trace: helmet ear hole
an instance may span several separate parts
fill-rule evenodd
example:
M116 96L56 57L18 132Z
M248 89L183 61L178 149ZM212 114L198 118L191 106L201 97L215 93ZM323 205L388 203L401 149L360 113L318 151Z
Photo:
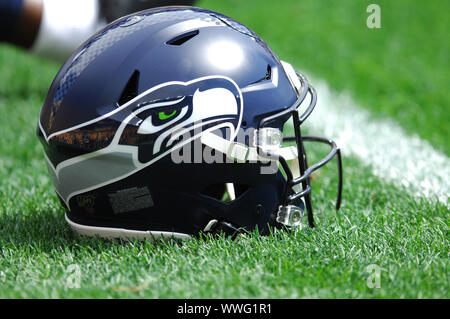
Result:
M137 70L135 70L129 79L121 94L117 103L120 106L126 103L134 98L138 95L138 87L140 75L140 72Z

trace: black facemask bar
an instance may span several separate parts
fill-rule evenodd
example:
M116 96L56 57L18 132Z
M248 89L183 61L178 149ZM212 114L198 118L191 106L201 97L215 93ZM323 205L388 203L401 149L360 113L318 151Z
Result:
M301 84L301 91L295 103L287 109L275 114L266 117L261 120L258 129L271 126L271 124L282 119L292 116L293 120L295 136L282 137L284 142L296 142L298 154L297 158L300 171L300 177L294 178L293 174L285 158L263 150L260 146L257 146L259 155L279 161L286 175L287 181L287 186L283 195L281 205L298 205L302 198L304 198L307 212L309 226L314 229L314 219L311 201L311 188L310 177L311 173L323 166L333 159L337 155L338 167L338 189L336 205L336 209L339 210L341 204L342 188L342 162L340 150L334 141L322 137L314 136L302 136L301 131L301 124L307 119L314 109L317 101L317 95L315 89L310 85L305 77L301 73L296 73ZM321 160L309 167L303 143L304 141L309 142L317 142L326 144L331 147L331 151ZM298 109L305 99L308 93L311 95L311 102L302 115L299 115ZM302 184L302 191L293 193L293 186Z

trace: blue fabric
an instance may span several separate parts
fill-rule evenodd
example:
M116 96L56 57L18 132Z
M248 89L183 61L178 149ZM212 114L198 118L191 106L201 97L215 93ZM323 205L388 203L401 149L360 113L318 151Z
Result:
M23 6L23 0L0 0L0 41L4 41L9 40L14 33L14 31L19 21L22 14Z

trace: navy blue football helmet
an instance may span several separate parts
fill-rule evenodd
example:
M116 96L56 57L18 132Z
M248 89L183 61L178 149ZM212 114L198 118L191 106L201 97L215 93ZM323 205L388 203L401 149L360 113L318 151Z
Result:
M272 226L296 229L302 225L303 211L307 211L309 226L314 227L309 175L337 155L339 174L337 209L340 205L342 172L340 152L335 143L325 138L301 135L300 127L313 110L316 103L316 94L303 75L296 73L290 64L280 61L261 38L245 26L222 14L194 7L162 7L136 13L116 20L85 42L64 64L51 85L41 111L37 133L44 149L49 172L60 200L66 211L66 221L80 234L107 237L144 238L166 237L187 238L203 233L225 233L233 236L245 230L267 234ZM328 144L332 151L320 161L309 167L303 145L304 140ZM293 124L294 136L283 136L283 126L288 122Z

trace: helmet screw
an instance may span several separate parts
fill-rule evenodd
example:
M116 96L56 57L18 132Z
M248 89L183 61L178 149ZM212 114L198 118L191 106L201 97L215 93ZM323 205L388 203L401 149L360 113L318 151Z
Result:
M262 217L264 214L264 209L263 205L259 204L256 207L256 214L258 217Z

